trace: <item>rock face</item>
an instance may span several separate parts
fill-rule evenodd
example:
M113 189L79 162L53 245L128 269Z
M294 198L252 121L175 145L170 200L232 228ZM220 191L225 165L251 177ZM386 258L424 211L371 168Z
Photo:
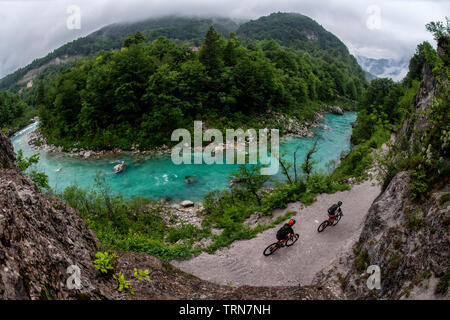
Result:
M8 139L0 132L0 153L2 157L0 172L0 299L31 299L48 298L73 299L79 297L82 293L92 298L114 298L113 292L104 285L99 284L96 278L97 271L92 263L97 245L97 238L74 210L60 201L41 194L33 182L18 170L14 163L14 155L12 147ZM77 265L81 270L82 286L81 290L71 290L65 285L69 275L66 269L71 265Z
M407 298L412 290L423 282L433 277L441 277L446 271L450 257L449 249L450 245L449 229L450 215L450 203L440 204L440 197L438 193L420 205L411 203L409 199L409 182L410 174L406 172L399 172L393 179L385 191L378 197L369 210L355 253L353 269L347 276L346 292L348 297L353 298L375 297L392 299ZM381 270L381 289L371 293L366 284L366 277L361 278L361 274L370 265L378 265ZM434 293L435 288L433 287L429 290Z
M0 131L0 169L11 169L16 167L15 161L15 157L14 153L13 148L7 137L5 136L3 132Z
M419 203L410 201L410 172L398 172L391 181L386 189L373 203L368 213L358 244L354 249L354 254L352 258L352 268L345 278L345 292L349 298L368 298L372 297L393 299L404 298L421 298L425 296L434 299L443 297L434 295L439 279L448 271L450 256L450 202L441 196L449 193L448 176L442 175L442 184L435 187L430 196ZM419 89L412 107L414 109L406 119L397 135L394 150L400 150L393 156L397 162L409 155L404 149L411 148L423 139L430 125L426 111L434 98L436 86L430 67L425 63L423 82ZM361 273L370 265L378 265L381 270L381 289L370 291L366 285L366 279L368 275L361 277Z

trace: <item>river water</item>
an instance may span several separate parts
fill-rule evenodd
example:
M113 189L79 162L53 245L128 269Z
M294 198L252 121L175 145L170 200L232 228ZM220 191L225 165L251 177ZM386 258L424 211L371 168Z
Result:
M226 164L177 165L173 164L169 155L156 156L146 159L141 156L122 155L98 160L91 159L85 160L66 155L45 153L32 150L26 142L26 135L36 129L37 124L32 124L18 133L11 139L16 152L21 149L26 157L39 152L40 160L35 169L45 172L49 178L49 183L55 192L59 192L72 185L76 185L82 189L89 190L93 187L95 177L98 172L103 172L113 192L119 193L126 197L137 196L146 196L154 199L163 198L168 198L173 201L186 200L199 201L212 190L228 188L229 174L236 171L238 165ZM312 157L317 163L314 168L327 170L326 164L333 160L338 161L342 152L348 152L351 147L350 139L352 131L351 123L355 121L357 114L353 112L349 112L341 116L330 114L324 114L323 124L329 127L328 131L321 126L313 130L317 136L313 138L288 138L280 140L280 154L286 153L285 159L292 162L295 150L298 165L303 161L308 150L318 137L317 151ZM123 173L117 174L113 173L113 167L121 161L129 164ZM195 182L189 184L184 181L186 176L195 177ZM280 172L274 178L280 180L284 179Z

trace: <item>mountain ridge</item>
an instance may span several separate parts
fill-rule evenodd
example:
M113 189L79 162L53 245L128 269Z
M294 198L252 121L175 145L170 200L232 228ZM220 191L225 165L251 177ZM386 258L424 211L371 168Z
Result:
M142 31L148 42L162 36L182 42L188 42L196 46L200 44L209 27L212 26L226 38L230 32L236 32L237 35L254 40L265 40L274 39L279 41L282 45L291 46L313 53L318 50L317 46L322 50L335 46L336 50L342 58L344 63L352 64L356 74L360 77L363 71L359 71L356 60L349 52L344 43L314 20L304 15L297 13L284 13L278 12L239 24L230 18L207 18L175 16L171 15L160 18L151 18L135 22L120 22L107 25L83 37L73 40L54 50L42 58L38 58L29 64L0 79L0 90L15 92L24 87L23 78L26 74L57 58L67 58L73 56L91 56L102 50L120 49L126 36L138 31ZM289 40L293 35L276 29L275 36L264 37L260 32L249 37L249 33L254 33L259 27L276 26L281 24L291 26L291 30L299 38ZM64 69L64 65L60 65L60 70ZM298 26L305 27L306 32Z

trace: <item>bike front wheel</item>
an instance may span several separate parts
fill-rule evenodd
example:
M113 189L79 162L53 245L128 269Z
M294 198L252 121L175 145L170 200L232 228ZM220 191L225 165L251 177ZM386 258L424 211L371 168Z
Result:
M268 256L274 253L279 247L279 246L277 242L276 242L274 243L273 243L266 248L263 253L265 255L263 256Z
M293 245L298 239L299 238L299 234L295 234L295 235L290 237L286 242L286 246L288 247Z
M327 220L323 222L319 225L318 229L318 232L322 232L329 224L328 220Z

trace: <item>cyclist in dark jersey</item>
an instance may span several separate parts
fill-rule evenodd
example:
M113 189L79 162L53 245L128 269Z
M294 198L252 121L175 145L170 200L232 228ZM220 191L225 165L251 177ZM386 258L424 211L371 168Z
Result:
M329 218L331 222L335 219L338 214L340 214L343 216L342 210L341 209L342 201L338 201L338 203L337 204L333 204L328 210Z
M279 229L276 235L276 237L278 241L282 241L282 245L283 244L288 240L290 235L294 235L294 231L292 227L296 222L294 219L291 219Z

